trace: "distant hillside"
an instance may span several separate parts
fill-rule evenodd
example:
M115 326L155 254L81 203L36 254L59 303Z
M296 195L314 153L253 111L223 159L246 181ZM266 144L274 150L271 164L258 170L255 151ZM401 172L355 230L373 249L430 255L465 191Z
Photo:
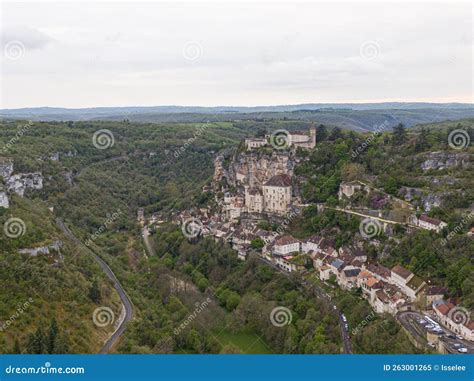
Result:
M37 108L9 109L0 110L0 117L7 119L22 119L51 121L106 120L120 120L127 119L134 122L192 122L215 121L233 121L257 119L285 119L311 121L356 130L373 130L378 126L383 125L389 128L401 123L409 127L423 123L429 123L470 118L474 118L474 105L457 103L436 104L432 103L371 103L369 104L308 104L273 106L243 107L222 106L212 107L161 106L153 107L110 107L75 109L41 107Z

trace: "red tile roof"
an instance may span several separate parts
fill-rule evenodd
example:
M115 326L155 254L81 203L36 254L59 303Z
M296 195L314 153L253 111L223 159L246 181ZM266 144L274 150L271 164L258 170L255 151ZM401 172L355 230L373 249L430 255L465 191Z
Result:
M390 270L394 273L398 275L404 279L407 279L411 274L412 276L412 272L399 265L396 265Z
M419 219L425 222L432 224L436 226L439 226L442 222L443 221L433 218L429 217L426 215L421 215Z
M276 245L286 245L300 242L291 236L287 235L286 236L282 236L278 238L275 242Z
M444 304L440 304L436 307L440 313L446 316L447 316L450 310L455 307L452 303L442 303Z

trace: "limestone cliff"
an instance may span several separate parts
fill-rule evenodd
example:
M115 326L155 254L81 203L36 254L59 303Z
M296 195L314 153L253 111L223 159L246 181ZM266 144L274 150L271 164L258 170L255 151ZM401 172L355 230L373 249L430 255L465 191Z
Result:
M260 187L273 176L282 174L286 174L292 177L295 163L292 152L278 152L274 151L270 153L255 151L249 152L241 152L236 154L231 162L227 171L227 179L229 184L233 186L246 185L253 187Z

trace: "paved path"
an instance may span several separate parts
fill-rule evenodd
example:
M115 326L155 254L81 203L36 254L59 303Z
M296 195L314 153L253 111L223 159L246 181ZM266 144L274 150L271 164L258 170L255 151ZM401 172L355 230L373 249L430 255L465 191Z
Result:
M57 219L57 224L66 236L70 239L77 245L87 250L92 257L101 268L107 277L112 281L113 285L120 297L125 313L114 333L111 335L105 343L100 352L102 354L108 353L112 347L117 341L126 329L126 324L133 318L133 304L113 272L107 264L95 253L74 235L61 219Z
M142 236L149 256L153 256L155 254L154 251L154 250L149 238L150 234L147 226L144 226L142 229Z
M379 221L384 223L398 225L404 225L416 228L416 227L417 226L406 223L404 223L392 220L388 220L383 218L369 215L365 214L355 211L347 209L339 208L327 207L325 206L324 208L338 211L343 212L349 214L356 215L361 217L368 218Z

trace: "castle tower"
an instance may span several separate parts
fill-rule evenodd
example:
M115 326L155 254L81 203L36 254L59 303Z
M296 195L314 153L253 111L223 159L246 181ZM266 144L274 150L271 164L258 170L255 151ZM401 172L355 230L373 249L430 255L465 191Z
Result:
M311 145L313 149L316 145L316 128L314 124L314 122L312 122L310 128L310 135Z

